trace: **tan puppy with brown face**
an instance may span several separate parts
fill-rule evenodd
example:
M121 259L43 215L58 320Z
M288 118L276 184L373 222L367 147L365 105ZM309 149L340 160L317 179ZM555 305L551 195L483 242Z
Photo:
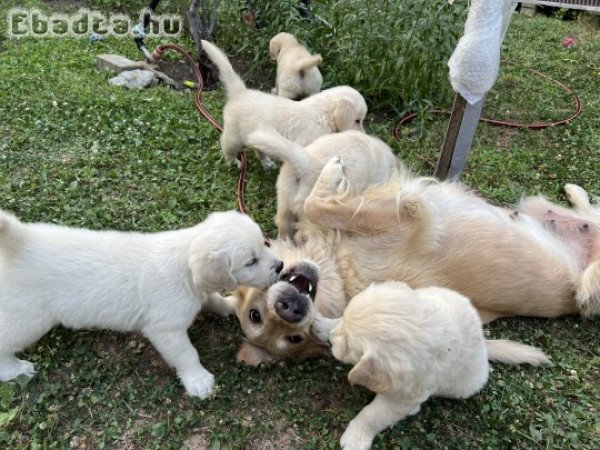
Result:
M298 222L302 220L304 215L304 203L326 163L336 155L343 158L345 166L345 178L348 182L348 195L357 195L370 186L386 184L399 176L406 169L401 168L397 159L390 148L381 140L362 132L353 130L322 136L303 148L302 146L286 139L274 130L262 128L250 134L247 140L249 146L274 159L283 162L277 181L277 211L275 219L279 237L293 239Z
M277 61L277 68L276 85L272 92L276 95L295 100L310 96L319 92L323 81L322 76L317 66L322 63L322 59L321 55L311 55L307 49L297 41L295 37L289 33L281 32L274 36L270 41L269 49L271 58Z
M346 450L368 450L374 438L381 431L410 415L416 414L422 405L431 395L455 399L465 399L477 393L486 383L489 371L488 359L511 364L525 363L535 365L549 363L548 358L539 349L507 340L485 340L477 312L466 297L448 289L431 287L413 290L402 282L387 282L372 285L351 300L341 319L316 318L313 327L322 340L329 340L334 357L345 363L354 365L348 375L350 383L364 386L376 393L376 398L352 420L341 438L341 447Z
M226 160L233 161L246 146L248 136L262 126L269 126L286 138L303 146L307 145L320 136L347 130L357 130L364 131L363 122L367 112L367 104L359 92L348 86L334 87L299 101L295 101L282 97L247 88L223 52L210 42L202 41L204 50L219 69L220 79L225 86L228 98L223 111L223 131L220 142L222 151ZM273 167L273 163L265 154L256 153L265 168Z

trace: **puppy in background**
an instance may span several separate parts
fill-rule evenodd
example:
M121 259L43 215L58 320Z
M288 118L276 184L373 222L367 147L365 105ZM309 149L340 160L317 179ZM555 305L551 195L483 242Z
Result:
M272 92L273 94L294 100L301 99L320 92L323 80L320 72L317 66L322 63L322 59L321 55L313 55L290 34L285 32L281 32L274 36L270 41L269 47L271 59L277 60L277 66L276 85Z
M264 127L248 135L247 143L249 147L259 150L263 154L283 162L277 181L277 210L275 220L279 237L293 239L297 223L304 218L304 204L325 165L334 157L343 159L344 163L345 185L340 188L345 189L352 195L357 195L370 186L387 184L397 177L404 171L390 148L381 140L359 131L351 130L320 137L304 148L300 145L286 139L274 130Z
M223 111L224 128L220 141L222 151L226 160L233 161L246 146L248 135L262 126L270 126L286 138L303 146L307 145L320 136L352 129L364 131L363 122L367 112L366 102L359 92L348 86L340 86L329 89L299 101L295 101L282 97L247 88L224 53L212 43L202 40L203 48L219 70L221 80L227 91L228 98ZM257 153L263 167L269 168L275 165L266 154Z
M422 403L432 396L460 399L468 398L482 389L488 378L489 360L512 364L524 363L535 365L550 363L545 354L536 348L506 340L485 340L478 314L467 298L454 291L437 287L424 288L413 290L407 284L399 282L387 282L372 285L352 299L340 319L317 318L312 329L322 341L329 339L334 357L343 362L354 365L348 375L349 383L365 386L377 394L373 401L352 420L340 440L342 448L348 450L369 449L376 434L406 417L417 413Z
M248 217L234 211L213 213L203 222L193 227L176 231L143 234L134 232L96 231L39 223L23 223L9 213L0 210L0 381L8 381L20 375L34 376L34 367L30 362L17 359L14 354L28 347L57 325L78 329L107 329L126 332L138 331L148 338L170 366L174 367L189 395L205 398L212 392L215 377L201 365L197 352L190 341L187 331L200 309L226 316L235 311L235 301L223 298L218 292L242 285L264 288L276 281L284 264L265 246L260 227Z

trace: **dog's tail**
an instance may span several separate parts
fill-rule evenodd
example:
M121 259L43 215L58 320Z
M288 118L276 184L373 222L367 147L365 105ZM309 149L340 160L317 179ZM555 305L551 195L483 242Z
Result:
M309 157L302 146L285 138L274 129L265 127L262 127L251 133L248 137L246 143L249 147L260 151L284 163L288 163L293 168L295 172L304 173L308 170L309 161Z
M219 77L228 92L233 92L237 90L242 90L246 88L245 84L238 74L234 70L227 56L216 46L208 41L202 40L202 46L210 59L217 67L219 71Z
M600 314L600 261L595 261L586 268L580 276L576 288L576 303L579 310L583 316L588 317L596 314Z
M494 361L506 364L529 364L534 366L538 366L544 364L552 364L547 356L539 349L535 347L508 340L487 340L485 341L488 352L488 359Z
M299 72L305 71L313 67L320 65L323 61L322 57L319 53L318 55L313 55L303 58L296 63L296 67Z
M9 213L0 209L0 252L5 253L11 253L19 247L22 240L23 232L23 225L16 217Z

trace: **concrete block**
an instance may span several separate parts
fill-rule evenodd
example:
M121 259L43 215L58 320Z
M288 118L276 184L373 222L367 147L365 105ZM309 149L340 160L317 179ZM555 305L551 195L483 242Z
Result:
M120 55L112 54L104 54L98 56L96 61L96 65L99 70L103 70L112 71L118 73L129 70L144 69L144 62L139 62L133 61L127 58Z

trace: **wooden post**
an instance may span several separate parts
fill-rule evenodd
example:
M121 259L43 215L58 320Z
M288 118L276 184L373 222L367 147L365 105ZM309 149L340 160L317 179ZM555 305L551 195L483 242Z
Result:
M439 180L452 179L458 179L465 166L471 147L484 102L485 96L473 105L471 105L458 93L456 93L447 131L440 152L436 168L435 175Z

